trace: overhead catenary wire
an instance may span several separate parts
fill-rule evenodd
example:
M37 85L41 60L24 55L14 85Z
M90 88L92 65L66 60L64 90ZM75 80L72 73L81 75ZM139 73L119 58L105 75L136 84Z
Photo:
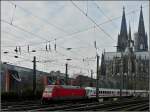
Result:
M23 60L15 61L15 62L11 62L11 63L22 62L24 61L32 62L32 60L26 58L23 58L19 56L19 58L23 59ZM77 68L77 69L81 69L81 68L86 70L88 70L88 68L83 68L78 66L72 65L70 63L69 65L71 68ZM51 62L53 65L58 65L61 64L62 65L63 64L64 67L65 63L61 63L60 61L59 64L58 64L58 62L57 62L57 64L56 64L56 61L54 61L53 63ZM44 61L38 61L38 63L45 63ZM7 55L7 56L14 56L14 55ZM58 60L57 60L58 61Z
M10 31L9 32L8 31L4 31L4 30L1 31L1 33L7 34L6 35L9 35L9 37L10 37L9 40L11 40L11 41L16 41L17 42L16 45L21 45L21 47L24 47L24 46L22 46L17 40L20 39L20 36L16 35L17 34L11 33ZM26 38L22 36L21 37L22 38L22 42L25 42L26 43L24 40L26 40ZM15 39L13 37L15 37ZM12 45L11 47L13 47ZM10 38L12 38L10 39ZM3 46L2 47L3 47Z
M65 56L67 59L68 55L62 53L58 51L55 53L57 53L62 56ZM29 51L31 52L26 52L22 51L22 55L26 56L25 57L30 55L25 55L28 53L32 53L32 50ZM84 58L78 58L70 57L74 60L78 60L80 61ZM47 57L35 55L38 57L42 57L44 60L46 58L47 60ZM46 50L36 50L36 52L40 51L41 52L41 51L46 52ZM14 55L14 52L7 51L10 53L13 53ZM93 61L95 60L90 60ZM32 58L31 56L30 58ZM93 57L92 59L94 59ZM17 50L17 47L16 48ZM18 50L17 51L18 53ZM40 54L41 54L42 53L40 53ZM86 58L86 57L85 56L85 58ZM65 59L64 58L64 60L65 60Z
M101 31L105 34L107 35L107 37L111 38L111 40L115 41L110 34L109 34L100 26L93 20L90 16L86 15L86 13L82 10L71 0L72 4L84 15L96 25L100 30Z
M74 35L87 31L93 28L98 27L94 25L94 26L86 28L87 29L83 29L79 31L74 32L66 36L62 37L56 38L57 40L67 38ZM103 22L97 25L99 26L103 25L118 19L122 17L123 16L116 16L118 17L114 17L109 20ZM35 43L22 45L22 47L24 47L28 45L34 46L32 45L37 45L45 43L47 43L47 41L45 42L37 42ZM138 9L135 9L126 13L126 15L133 14L131 13L135 12L139 11L139 7ZM16 47L14 46L8 45L10 46L1 46L4 47ZM145 5L145 6L142 7L144 8L148 6L149 5ZM55 40L56 39L53 39L48 41L52 41L51 42Z
M24 8L19 5L16 4L11 1L9 1L11 4L16 6L28 13L29 13L34 17L42 21L51 26L52 26L58 30L63 32L67 34L67 33L64 29L57 26L51 23L47 20L43 18L39 17L38 16L33 14L33 13L28 10Z
M76 67L74 65L72 65L73 67L70 68L78 68L78 69L81 69L81 67L78 66L78 67ZM38 61L39 63L43 63L43 61ZM22 58L23 60L24 58L20 57L19 58ZM29 60L29 59L25 59L25 60ZM86 70L88 70L88 68ZM45 60L48 61L48 60ZM14 53L13 53L14 54ZM51 61L52 62L52 61ZM55 61L56 62L56 61ZM83 69L83 68L82 68ZM85 69L85 68L84 69Z
M58 51L57 54L58 52L61 56L62 54L61 55ZM65 55L63 54L63 56L67 56ZM81 60L83 59L79 59L77 60ZM74 60L76 60L75 58Z
M117 27L113 22L110 17L108 17L100 7L96 2L93 2L97 7L102 14L109 20L112 21L112 25L115 29Z
M56 44L55 45L55 51L56 49ZM47 44L46 46L46 51L47 49ZM55 43L56 43L56 39L55 38Z
M41 40L44 40L49 41L43 37L36 34L25 29L21 27L20 27L17 25L12 24L5 20L1 19L1 21L7 24L9 24L9 25L21 30L28 33Z

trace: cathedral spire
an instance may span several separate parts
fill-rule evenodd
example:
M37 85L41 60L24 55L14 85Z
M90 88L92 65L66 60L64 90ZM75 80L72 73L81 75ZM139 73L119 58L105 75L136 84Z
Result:
M122 18L121 27L120 34L127 34L127 27L126 22L125 11L125 7L123 5L123 13Z
M142 5L141 6L140 16L139 20L138 33L141 35L145 34L144 19L143 18Z

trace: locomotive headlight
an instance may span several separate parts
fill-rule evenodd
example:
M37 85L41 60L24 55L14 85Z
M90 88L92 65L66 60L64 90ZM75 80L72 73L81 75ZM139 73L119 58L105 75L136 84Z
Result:
M53 93L48 93L49 96L53 95L51 94Z

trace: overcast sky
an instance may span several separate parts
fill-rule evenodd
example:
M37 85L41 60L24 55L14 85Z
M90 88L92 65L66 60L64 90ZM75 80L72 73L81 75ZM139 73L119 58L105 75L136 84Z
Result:
M148 1L104 1L106 2L100 1L61 1L21 1L23 2L15 1L10 2L8 1L1 1L1 31L2 61L8 62L16 65L25 67L32 68L32 64L33 56L37 56L37 69L43 71L49 72L53 70L55 71L60 70L61 72L65 72L65 65L67 57L73 59L68 62L68 73L72 76L73 74L82 72L86 75L90 76L89 70L92 69L95 73L96 69L96 51L94 47L94 40L99 48L97 52L101 56L102 51L105 49L106 52L115 52L117 48L113 47L117 44L117 36L120 31L122 11L123 6L125 6L126 17L127 27L129 26L129 21L131 26L132 38L134 33L138 30L138 26L140 10L140 6L143 5L143 11L145 27L149 39L149 5ZM14 52L15 46L21 46L21 54L17 54ZM50 41L51 48L51 52L46 52L45 49L46 43L48 46L49 42ZM28 44L30 46L30 50L36 50L36 53L28 53L27 48ZM54 45L56 41L56 52L54 49ZM14 58L15 54L19 56L19 58ZM3 51L8 51L8 54L4 54ZM66 48L73 48L70 50L66 50ZM101 25L98 28L97 25Z

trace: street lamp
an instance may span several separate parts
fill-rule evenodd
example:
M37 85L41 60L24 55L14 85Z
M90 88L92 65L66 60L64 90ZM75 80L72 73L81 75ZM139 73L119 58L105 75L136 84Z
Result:
M32 52L36 52L36 50L32 50Z
M8 54L8 51L5 51L2 53L7 54Z
M20 58L19 57L15 55L14 57L16 58Z
M71 50L73 48L66 48L67 50Z
M68 58L65 60L69 61L73 59Z

